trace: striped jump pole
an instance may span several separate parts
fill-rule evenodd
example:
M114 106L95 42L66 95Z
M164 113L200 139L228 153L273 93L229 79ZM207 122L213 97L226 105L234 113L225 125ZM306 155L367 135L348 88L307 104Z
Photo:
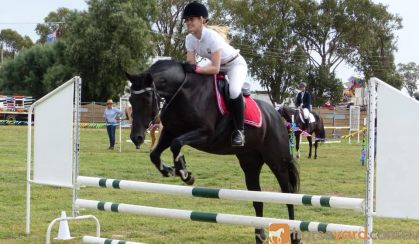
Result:
M252 226L256 228L269 228L270 223L281 223L288 224L291 230L296 231L322 232L327 233L347 231L360 233L364 231L364 226L359 226L321 223L317 222L310 222L294 220L282 219L259 217L225 214L204 212L185 210L162 208L137 205L133 205L120 203L104 202L93 200L77 199L75 203L77 209L94 209L104 211L142 215L146 216L161 217L180 219L185 219L195 221L218 223L239 225Z
M110 239L97 237L91 236L83 236L82 243L91 244L143 244L145 243L127 241L121 240Z
M252 201L263 202L287 204L304 205L345 209L352 209L361 212L364 208L364 199L356 198L339 197L314 195L296 194L273 192L264 192L240 190L221 189L184 186L133 181L112 179L93 177L79 176L76 183L80 186L88 186L121 189L132 190L151 193L158 193L175 195L223 199L232 200Z

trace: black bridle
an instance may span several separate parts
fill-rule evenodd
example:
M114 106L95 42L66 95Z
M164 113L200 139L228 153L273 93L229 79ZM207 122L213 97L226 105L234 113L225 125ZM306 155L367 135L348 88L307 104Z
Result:
M153 80L153 87L147 87L140 90L135 90L131 89L131 94L134 95L140 95L148 92L152 92L152 121L154 122L156 119L161 110L161 107L159 101L161 98L159 94L158 94ZM156 112L157 111L159 112Z
M153 108L157 107L158 114L157 112L156 114L154 108L152 116L153 120L151 121L155 121L156 117L160 114L164 112L166 109L171 103L178 94L187 81L187 73L185 73L185 75L184 79L179 87L171 98L167 103L160 104L160 102L159 101L163 99L161 95L158 92L156 88L155 83L156 82L152 81L152 87L147 87L140 90L135 90L131 89L131 94L136 95L140 95L144 93L152 91L153 95L152 106Z

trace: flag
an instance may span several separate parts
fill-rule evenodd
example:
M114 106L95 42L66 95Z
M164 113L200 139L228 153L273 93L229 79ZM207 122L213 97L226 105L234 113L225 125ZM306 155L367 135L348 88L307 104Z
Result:
M47 35L47 42L52 42L56 40L57 36L57 31L55 31L52 33Z

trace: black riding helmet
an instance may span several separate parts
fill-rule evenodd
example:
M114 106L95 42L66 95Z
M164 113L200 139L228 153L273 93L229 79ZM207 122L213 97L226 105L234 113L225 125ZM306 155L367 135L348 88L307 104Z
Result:
M185 9L183 11L182 15L182 19L185 19L189 17L198 17L202 16L203 18L208 19L208 11L206 7L202 4L196 1L194 1L186 5Z

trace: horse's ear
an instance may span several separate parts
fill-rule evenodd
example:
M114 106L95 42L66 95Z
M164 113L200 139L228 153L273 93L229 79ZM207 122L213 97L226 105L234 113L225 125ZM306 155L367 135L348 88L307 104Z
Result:
M146 74L145 72L145 80L144 84L147 86L151 86L153 81L152 75L151 74L147 72Z

